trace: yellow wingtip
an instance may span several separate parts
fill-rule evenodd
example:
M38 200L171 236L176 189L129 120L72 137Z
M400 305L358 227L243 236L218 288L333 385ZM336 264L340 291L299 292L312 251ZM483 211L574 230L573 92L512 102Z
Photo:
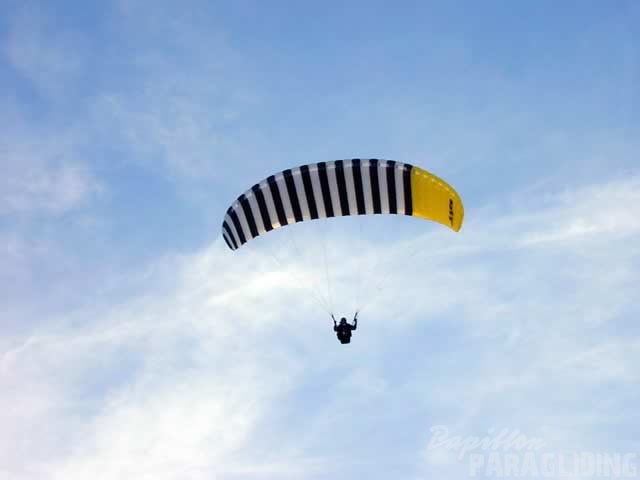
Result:
M457 232L461 229L464 218L464 206L460 197L454 188L442 179L431 173L418 167L413 166L411 175L413 215L422 218L434 221L442 224Z

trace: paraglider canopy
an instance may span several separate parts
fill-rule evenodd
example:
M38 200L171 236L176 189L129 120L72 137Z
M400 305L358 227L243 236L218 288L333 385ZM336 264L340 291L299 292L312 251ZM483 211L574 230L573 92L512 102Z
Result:
M438 222L456 231L460 231L464 216L464 208L458 193L442 179L413 165L389 160L367 159L350 159L304 165L272 175L258 183L242 194L227 210L222 227L223 238L230 249L235 250L250 240L278 228L304 221L341 216L387 214L408 215Z

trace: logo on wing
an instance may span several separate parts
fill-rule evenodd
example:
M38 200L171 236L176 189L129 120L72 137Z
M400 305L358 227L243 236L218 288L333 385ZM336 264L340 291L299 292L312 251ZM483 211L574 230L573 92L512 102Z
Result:
M454 213L454 204L453 199L449 199L449 220L452 227L453 227Z

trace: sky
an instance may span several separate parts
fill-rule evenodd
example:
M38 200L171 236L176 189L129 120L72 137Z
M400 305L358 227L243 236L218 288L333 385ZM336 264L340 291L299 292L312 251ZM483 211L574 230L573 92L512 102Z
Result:
M464 451L461 441L509 432L544 443L537 455L605 454L640 455L640 306L640 5L635 1L437 2L149 1L57 2L4 0L0 6L0 468L0 480L83 479L385 479L470 478L473 453L489 455L489 450ZM465 225L457 234L435 224L404 217L341 219L293 226L255 240L232 253L219 236L224 211L241 192L268 175L297 165L346 158L387 158L417 165L451 182L465 202ZM363 309L351 345L337 343L328 313L349 316ZM514 477L496 468L476 470L475 476Z

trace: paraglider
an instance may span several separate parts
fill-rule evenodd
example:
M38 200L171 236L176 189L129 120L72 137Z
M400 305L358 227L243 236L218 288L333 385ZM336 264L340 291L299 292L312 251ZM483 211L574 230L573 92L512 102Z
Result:
M335 317L331 314L334 324L333 330L337 333L337 337L341 344L347 344L351 342L352 331L355 331L357 328L357 318L358 312L356 312L353 320L353 324L348 323L345 317L342 317L339 324L336 323Z
M456 232L460 230L464 217L464 208L460 196L448 183L433 174L413 165L390 160L366 159L352 159L315 163L284 170L261 181L239 196L227 210L222 225L222 236L227 246L234 252L248 242L273 230L300 222L342 216L377 215L406 215L433 221L444 225ZM352 331L356 329L357 317L351 326L344 317L339 325L334 322L334 329L342 343L349 343Z

